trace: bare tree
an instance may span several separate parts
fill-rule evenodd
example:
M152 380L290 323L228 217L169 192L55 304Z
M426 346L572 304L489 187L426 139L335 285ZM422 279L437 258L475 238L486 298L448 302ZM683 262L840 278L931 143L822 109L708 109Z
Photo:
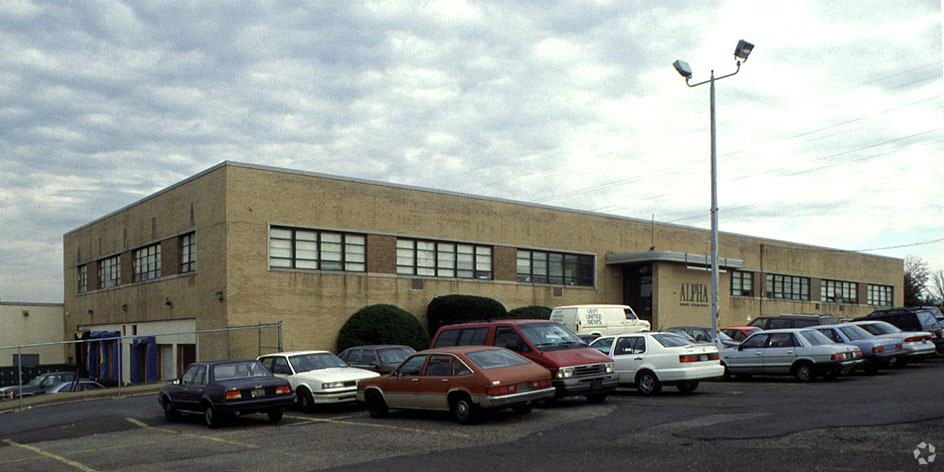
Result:
M933 304L938 305L944 303L944 270L940 270L931 274L930 295L933 299Z
M930 278L930 270L926 262L922 259L916 256L907 256L904 261L904 306L920 306L932 303L926 295L930 295L927 285Z

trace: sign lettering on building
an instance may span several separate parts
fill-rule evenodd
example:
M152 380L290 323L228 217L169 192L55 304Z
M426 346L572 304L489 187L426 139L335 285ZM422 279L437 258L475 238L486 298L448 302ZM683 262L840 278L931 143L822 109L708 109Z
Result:
M709 306L709 290L707 285L698 283L683 283L681 284L680 295L680 306L705 307Z

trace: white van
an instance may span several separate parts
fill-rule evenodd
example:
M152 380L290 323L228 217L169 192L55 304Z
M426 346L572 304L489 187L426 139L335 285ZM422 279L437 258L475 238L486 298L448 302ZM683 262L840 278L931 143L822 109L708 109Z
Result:
M549 318L560 323L577 334L600 335L620 334L641 332L650 330L650 323L637 317L631 307L624 305L573 305L553 308Z

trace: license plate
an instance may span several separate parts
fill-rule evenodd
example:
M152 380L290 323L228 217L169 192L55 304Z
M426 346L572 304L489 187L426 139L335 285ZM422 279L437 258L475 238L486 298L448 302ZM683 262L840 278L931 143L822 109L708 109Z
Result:
M251 398L257 398L264 397L265 395L265 390L263 389L252 389L251 392Z
M516 391L520 392L529 390L530 388L530 383L528 382L520 382L516 387Z

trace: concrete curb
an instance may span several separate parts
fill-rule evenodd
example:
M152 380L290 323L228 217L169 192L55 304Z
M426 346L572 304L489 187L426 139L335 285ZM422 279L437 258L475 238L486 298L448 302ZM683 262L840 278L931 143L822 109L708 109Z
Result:
M19 399L9 399L0 401L0 414L11 413L28 410L37 407L48 405L86 401L109 398L113 399L156 394L164 384L158 384L134 385L121 388L121 393L119 397L117 388L108 388L103 390L87 392L79 392L52 394L43 394L22 398L22 408Z

